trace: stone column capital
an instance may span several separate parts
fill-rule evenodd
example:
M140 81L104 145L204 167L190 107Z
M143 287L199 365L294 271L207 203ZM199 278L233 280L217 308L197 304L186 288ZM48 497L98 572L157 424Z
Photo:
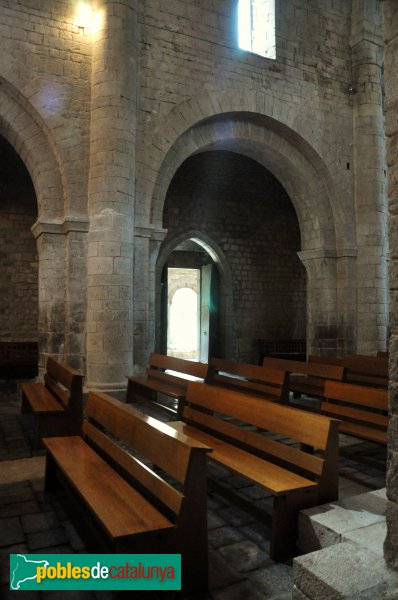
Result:
M313 249L298 251L297 254L301 261L304 263L311 260L321 259L328 258L337 258L336 250L329 248L316 248Z
M87 233L89 228L89 220L81 217L68 216L63 219L47 219L49 220L38 219L31 228L32 233L37 240L41 235L46 234L64 235L73 231L76 232L83 232Z
M163 228L159 228L154 226L135 226L135 237L139 237L148 238L153 241L157 241L161 242L165 239L168 230Z
M31 228L32 233L37 240L41 235L47 233L59 235L63 234L62 220L49 220L45 221L40 219L38 219Z
M67 216L62 223L63 227L64 233L77 232L88 233L89 229L89 225L90 223L88 218L81 217Z

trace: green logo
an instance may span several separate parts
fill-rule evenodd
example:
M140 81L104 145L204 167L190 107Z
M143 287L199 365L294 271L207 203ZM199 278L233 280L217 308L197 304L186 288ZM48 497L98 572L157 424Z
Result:
M88 554L62 554L36 555L10 554L10 590L17 590L177 590L181 590L181 554L100 554L96 555Z

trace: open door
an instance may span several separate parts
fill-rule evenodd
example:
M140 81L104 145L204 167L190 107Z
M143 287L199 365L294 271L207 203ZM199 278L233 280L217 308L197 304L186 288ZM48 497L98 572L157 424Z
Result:
M167 356L168 340L168 267L167 262L163 268L161 278L161 298L160 305L161 303L160 328L160 353Z
M199 246L192 252L192 241L188 250L176 250L169 254L167 262L161 271L160 309L159 351L163 354L191 360L209 361L209 357L218 355L220 345L219 338L219 272L210 255Z
M218 352L218 319L219 285L218 272L214 262L201 267L200 304L200 361L207 363L211 356L217 356Z

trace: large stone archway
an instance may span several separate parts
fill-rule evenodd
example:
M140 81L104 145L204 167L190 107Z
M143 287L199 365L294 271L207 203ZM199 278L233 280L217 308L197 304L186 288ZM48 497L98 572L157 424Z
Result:
M77 367L83 367L84 341L82 324L75 326L83 313L84 293L77 279L76 266L67 260L69 245L79 246L82 255L88 223L85 219L71 215L65 216L65 205L67 196L68 184L54 140L48 128L32 105L9 83L1 78L0 85L0 133L14 148L24 163L30 175L36 194L38 209L38 218L31 228L37 242L39 265L39 314L38 333L41 358L40 365L43 369L46 355L53 354L61 356Z
M234 111L203 118L191 127L179 133L169 124L155 134L153 142L155 159L161 152L160 147L166 151L156 173L152 166L152 177L146 180L144 193L151 194L152 201L146 212L150 230L163 239L162 221L163 207L168 187L177 169L191 155L209 150L228 150L254 159L274 175L286 190L296 210L301 232L301 250L299 256L307 270L307 295L308 301L307 330L310 351L335 353L341 350L353 350L355 346L356 321L355 300L355 214L350 202L345 208L344 218L339 204L330 169L313 147L293 129L275 118L250 112L238 112ZM285 114L281 108L279 115L286 120L294 122L291 111ZM161 239L153 246L155 255ZM189 119L184 113L185 126Z

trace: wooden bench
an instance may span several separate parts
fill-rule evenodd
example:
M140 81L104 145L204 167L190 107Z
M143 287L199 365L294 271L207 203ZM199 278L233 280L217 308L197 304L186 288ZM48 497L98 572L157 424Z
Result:
M388 357L383 357L359 355L342 355L342 364L346 369L346 381L354 384L367 385L373 387L388 388L388 379L389 381L388 366L389 361Z
M270 339L257 339L258 355L258 364L261 365L263 361L264 357L268 356L296 360L306 360L306 339L278 339L272 338Z
M344 376L344 367L340 365L325 363L297 361L266 357L263 362L263 366L265 367L283 370L289 372L289 378L288 383L289 389L296 396L303 394L316 398L323 397L325 381L330 380L342 381Z
M274 498L272 521L270 557L281 561L294 553L297 528L297 514L300 509L338 499L338 421L316 414L272 402L238 391L190 382L187 389L186 402L183 415L185 421L169 423L176 429L212 448L210 458L266 489ZM321 455L310 453L301 448L292 446L292 440L320 451ZM271 434L288 438L287 443L272 438ZM253 426L262 430L267 430L267 434L253 431Z
M388 413L388 394L387 390L345 383L327 381L325 385L325 399L321 405L321 411L341 420L340 431L356 437L386 445L387 441Z
M218 385L251 393L261 396L269 400L286 402L288 399L288 374L280 370L267 368L260 366L247 364L220 358L211 358L206 379L206 383L212 385Z
M32 412L36 421L37 433L36 446L40 446L41 438L50 436L75 435L80 433L83 416L83 392L82 387L83 375L79 372L52 357L48 357L46 365L46 372L44 376L44 382L21 383L21 413Z
M135 402L138 398L143 399L150 400L163 410L180 418L182 413L184 400L188 381L194 379L203 381L206 377L207 373L208 365L203 363L152 353L149 358L149 364L145 376L128 376L127 398L127 402ZM177 402L177 409L168 406L158 401L158 394L162 394L172 398Z
M348 354L337 357L309 356L309 362L314 362L324 364L342 365L345 369L344 381L355 384L362 385L366 385L371 387L388 388L388 363L389 361L388 356L373 356L365 355Z
M87 529L82 533L94 550L103 549L117 553L182 553L182 579L184 591L207 591L207 568L206 454L209 448L178 433L174 429L103 393L89 392L82 436L44 438L47 454L45 485L47 490L54 490L60 482L71 497L71 504L82 517L78 522Z
M19 342L0 342L0 378L10 379L33 378L37 376L38 370L38 342Z

